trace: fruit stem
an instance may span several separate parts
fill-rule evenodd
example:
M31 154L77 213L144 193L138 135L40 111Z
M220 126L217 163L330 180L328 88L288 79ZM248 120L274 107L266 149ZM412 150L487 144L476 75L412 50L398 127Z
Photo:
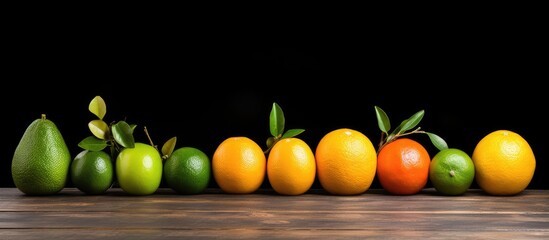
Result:
M46 114L41 114L41 119L44 120L46 119Z
M264 152L265 155L267 155L273 147L280 139L279 137L274 137L273 140L272 144L269 146L268 147Z
M144 131L146 135L149 140L151 146L153 146L158 152L159 150L156 145L155 146L150 136L146 126L144 126Z
M381 135L381 139L378 148L377 153L379 153L384 146L400 137L413 134L416 133L427 133L424 131L420 131L421 127L418 127L418 128L412 131L413 132L398 133L391 138L387 137L388 138L383 138L385 137L385 133L383 131Z
M450 170L450 171L449 173L452 178L453 176L454 178L455 174L454 170Z
M381 135L380 140L378 146L378 152L380 151L384 144L383 144L385 140L384 138L385 136L385 132L382 132Z
M385 134L384 132L381 132L381 141L379 141L379 146L377 152L379 153L383 147L389 143L395 140L400 137L405 136L416 133L428 133L424 131L420 131L421 127L419 127L414 130L415 131L401 133L397 133L393 138L389 139L388 137L386 138L384 138Z

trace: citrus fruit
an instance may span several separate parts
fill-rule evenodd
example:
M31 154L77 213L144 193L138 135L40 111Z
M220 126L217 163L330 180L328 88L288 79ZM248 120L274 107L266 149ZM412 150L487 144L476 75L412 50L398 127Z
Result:
M158 150L149 144L141 143L135 143L133 148L124 148L117 157L115 170L118 183L124 192L134 195L148 195L154 193L158 188L162 179L163 164L162 159Z
M377 176L380 183L384 189L390 193L398 195L408 195L417 193L421 191L428 181L430 157L426 149L419 143L411 139L405 138L399 138L385 145L379 152L377 162Z
M303 140L296 138L286 138L277 142L270 151L267 160L267 174L270 185L277 193L284 195L299 195L304 193L309 190L315 180L316 166L314 155L310 147Z
M375 176L376 168L376 151L372 143L367 136L360 132L349 128L341 128L332 131L324 135L318 144L315 153L317 172L318 179L323 189L332 194L337 195L355 195L360 194L368 190L372 183Z
M245 137L229 137L219 144L214 153L212 160L212 170L215 181L224 192L229 193L240 194L251 193L255 191L260 187L264 180L266 171L266 157L260 146L255 142L249 138Z
M475 168L472 160L467 153L459 149L450 148L439 151L433 158L430 164L429 174L429 178L435 189L440 193L444 195L462 195L468 190L474 180Z
M494 195L514 195L522 192L528 185L533 177L536 165L536 161L533 151L528 143L523 137L516 133L508 130L497 130L488 134L478 142L473 152L472 159L474 163L476 172L475 180L479 187L487 193Z
M13 155L11 168L12 178L16 187L22 192L28 195L48 195L57 193L64 188L68 177L71 160L71 156L68 148L60 131L54 122L46 118L46 114L42 114L41 118L36 119L29 124L19 142Z
M70 174L73 185L81 191L88 194L103 194L110 188L113 182L113 176L114 172L110 155L103 151L95 151L83 150L73 160L70 167Z
M206 154L200 150L192 147L183 147L176 150L169 156L164 164L164 178L168 187L169 187L181 194L197 194L203 192L208 186L210 180L211 170L210 160Z

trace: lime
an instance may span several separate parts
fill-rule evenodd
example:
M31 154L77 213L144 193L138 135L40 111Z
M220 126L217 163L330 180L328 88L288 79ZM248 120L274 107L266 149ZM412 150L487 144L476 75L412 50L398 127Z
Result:
M71 164L70 171L71 178L73 185L81 191L88 194L103 194L110 188L113 182L113 166L110 155L102 151L96 151L82 150L74 159Z
M440 193L446 195L462 195L468 190L474 180L475 172L474 164L470 156L460 149L450 148L439 151L435 156L434 156L430 165L429 178L435 189Z
M211 176L211 166L209 158L205 153L198 149L190 147L183 147L176 150L169 156L164 165L164 179L167 185L178 193L183 194L197 194L203 192L208 186Z

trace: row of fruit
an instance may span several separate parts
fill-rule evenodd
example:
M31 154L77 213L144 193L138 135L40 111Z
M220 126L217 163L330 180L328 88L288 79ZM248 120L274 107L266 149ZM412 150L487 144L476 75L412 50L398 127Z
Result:
M367 136L357 130L346 128L336 129L324 135L316 146L315 151L305 142L297 137L304 129L285 129L285 118L280 106L274 102L270 115L270 134L265 151L253 140L244 136L227 138L220 143L210 159L207 154L196 148L188 147L175 148L177 138L173 137L164 143L160 149L149 138L150 143L136 142L132 135L137 126L123 121L107 124L104 120L107 106L101 96L96 96L89 104L88 110L98 117L88 123L92 136L85 138L77 145L84 149L72 159L62 135L54 123L44 115L31 123L25 131L15 151L12 161L12 177L17 188L27 195L47 195L57 193L63 189L70 178L74 186L86 194L103 194L115 185L130 195L147 195L155 193L163 181L176 192L182 194L201 194L214 181L225 193L240 194L254 193L267 180L274 191L282 195L300 195L306 193L317 179L324 190L333 195L357 195L367 191L376 177L387 192L397 195L408 195L420 192L429 180L440 194L449 195L465 194L474 181L488 194L499 195L514 195L522 192L528 185L533 177L536 164L534 154L527 141L518 134L508 130L497 130L487 135L478 142L471 156L459 149L449 148L445 141L436 134L424 131L417 127L425 111L419 111L392 130L387 114L376 105L375 110L382 136L377 149ZM432 157L420 143L406 136L411 134L427 134L439 152Z

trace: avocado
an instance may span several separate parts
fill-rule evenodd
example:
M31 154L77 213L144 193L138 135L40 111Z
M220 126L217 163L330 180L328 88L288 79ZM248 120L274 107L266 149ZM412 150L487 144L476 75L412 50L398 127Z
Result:
M68 178L71 156L69 150L61 133L53 121L46 119L46 114L42 114L41 118L34 120L26 129L15 150L12 161L11 170L13 180L16 187L22 192L28 195L49 195L58 193L64 188Z

